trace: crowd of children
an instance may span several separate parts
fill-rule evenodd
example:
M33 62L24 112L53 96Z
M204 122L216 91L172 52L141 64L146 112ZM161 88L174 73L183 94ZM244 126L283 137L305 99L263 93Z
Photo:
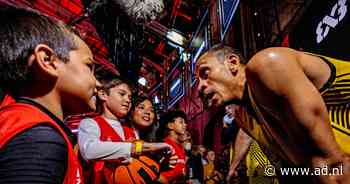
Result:
M96 79L94 71L94 62L91 50L82 39L59 21L29 9L7 6L0 6L0 43L0 82L1 86L0 123L0 183L63 183L67 184L90 183L96 184L157 183L220 183L224 181L224 176L215 167L215 152L208 150L203 146L191 146L191 136L187 130L187 115L181 110L172 110L165 113L158 119L153 101L145 96L135 96L132 85L120 77L112 74L105 73ZM68 116L88 112L96 112L88 118L82 119L79 125L77 136L72 134L64 121Z

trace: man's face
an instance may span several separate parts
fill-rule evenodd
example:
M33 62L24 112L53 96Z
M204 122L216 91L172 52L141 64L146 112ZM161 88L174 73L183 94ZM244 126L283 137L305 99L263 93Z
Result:
M226 102L232 100L233 96L235 92L235 84L237 80L229 68L229 64L224 61L219 61L217 57L210 54L206 54L201 57L196 65L196 77L199 81L198 88L199 92L203 95L203 100L210 106L221 106Z
M114 115L119 118L121 118L125 117L128 113L131 107L131 99L132 93L128 85L124 83L123 83L109 89L109 93L107 96L106 102L106 106L110 112Z
M69 56L69 61L65 63L60 61L58 68L58 73L57 86L60 91L62 103L64 109L68 114L81 113L91 109L89 105L93 96L96 85L96 80L94 74L94 62L92 53L88 46L80 39L75 36L76 45L78 49L70 51Z

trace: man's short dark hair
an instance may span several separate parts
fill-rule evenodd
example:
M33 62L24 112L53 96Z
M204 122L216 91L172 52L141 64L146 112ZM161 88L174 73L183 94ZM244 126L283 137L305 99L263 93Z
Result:
M232 54L234 54L238 56L241 64L246 64L246 60L243 56L240 51L237 50L232 48L232 47L225 45L221 43L219 44L217 44L209 48L203 52L202 52L198 58L200 58L204 55L211 54L209 55L213 55L217 57L219 61L223 61L227 55Z
M13 93L30 84L33 79L33 74L30 67L28 64L28 58L33 52L36 46L40 44L46 44L53 50L58 58L65 62L69 61L69 52L77 48L75 43L73 34L65 28L63 23L60 22L32 10L5 5L1 5L0 10L0 85Z
M185 123L188 123L187 116L185 112L181 110L173 110L166 112L160 119L160 126L157 132L157 138L160 140L164 138L169 134L169 130L168 125L169 123L173 123L174 122L176 118L183 118L185 121Z

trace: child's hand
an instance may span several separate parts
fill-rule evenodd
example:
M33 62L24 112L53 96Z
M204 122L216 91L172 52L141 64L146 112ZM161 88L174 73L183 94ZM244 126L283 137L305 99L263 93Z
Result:
M178 159L178 156L174 154L167 158L168 157L162 157L160 160L161 165L162 165L167 168L174 168L177 163Z
M171 155L175 153L175 151L169 144L165 143L151 143L154 151L162 151L162 153L167 155Z
M178 160L178 156L176 155L172 155L169 159L169 167L171 168L175 168L175 164L176 165Z

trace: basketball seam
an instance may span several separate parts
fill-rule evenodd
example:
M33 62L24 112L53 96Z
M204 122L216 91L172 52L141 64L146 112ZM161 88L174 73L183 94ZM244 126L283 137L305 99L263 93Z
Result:
M148 168L155 173L156 176L159 177L159 174L160 172L155 171L153 168L146 163L140 159L136 159L138 160L142 163Z
M135 182L133 177L130 171L129 167L126 167L129 175L133 183L134 184L136 184L136 182Z

